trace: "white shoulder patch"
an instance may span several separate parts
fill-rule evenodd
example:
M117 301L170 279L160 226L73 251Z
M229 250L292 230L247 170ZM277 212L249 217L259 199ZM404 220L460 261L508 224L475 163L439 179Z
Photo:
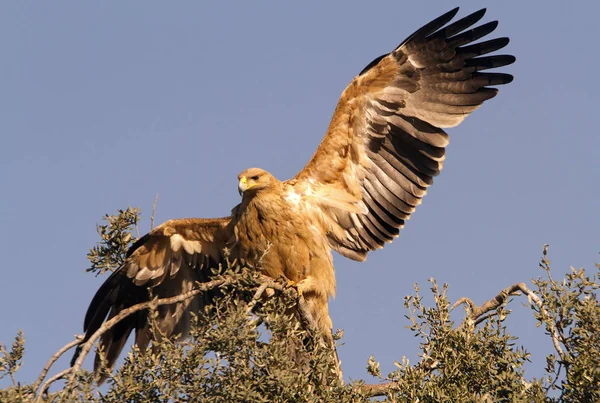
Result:
M296 207L299 207L301 200L302 196L294 191L295 190L290 189L285 196L284 199L292 204Z

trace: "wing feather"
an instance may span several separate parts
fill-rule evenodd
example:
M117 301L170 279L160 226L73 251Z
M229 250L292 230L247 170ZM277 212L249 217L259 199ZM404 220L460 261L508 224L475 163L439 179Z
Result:
M230 217L213 219L188 219L170 220L157 227L141 238L130 248L125 261L100 287L91 302L84 320L85 341L95 333L105 321L119 314L122 310L149 299L148 289L153 288L152 295L159 298L173 297L191 290L195 283L209 281L211 276L211 269L217 267L223 260L222 251L227 243ZM136 343L143 351L151 340L151 333L145 312L139 312L122 321L102 336L99 345L104 353L105 364L112 368L129 336L135 328L136 334ZM177 334L185 334L189 327L190 311L197 312L210 302L213 295L205 292L195 298L176 304L159 307L156 322L162 334L168 337ZM97 354L93 370L97 371L103 359ZM74 362L79 354L79 349L71 361Z
M289 183L298 195L312 196L303 198L320 213L331 247L343 255L356 260L364 260L369 251L379 248L394 239L419 204L443 166L448 137L443 128L456 126L486 101L494 97L498 91L494 86L506 84L513 80L510 74L484 71L514 63L515 57L508 55L488 55L508 45L509 38L496 38L474 43L494 31L497 21L475 26L485 14L485 8L451 23L457 12L456 8L425 25L410 36L392 52L374 59L346 88L339 101L327 133L309 163Z

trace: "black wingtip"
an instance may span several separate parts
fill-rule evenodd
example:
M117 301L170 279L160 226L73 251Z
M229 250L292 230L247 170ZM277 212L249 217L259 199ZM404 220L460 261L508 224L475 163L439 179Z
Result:
M445 25L452 20L459 10L459 7L455 7L455 8L447 12L426 24L410 35L400 44L395 48L397 49L406 43L416 38L421 37L426 37Z
M505 55L506 65L508 65L512 64L516 61L516 57L512 55Z
M73 356L70 362L70 366L73 367L75 364L81 352L81 345L77 346Z
M441 16L437 18L440 19L448 15L451 15L450 19L452 19L458 12L460 8L459 6L458 6L453 9L452 9Z
M497 51L498 50L507 46L510 42L510 38L506 37L500 37L502 38L497 38L498 47Z

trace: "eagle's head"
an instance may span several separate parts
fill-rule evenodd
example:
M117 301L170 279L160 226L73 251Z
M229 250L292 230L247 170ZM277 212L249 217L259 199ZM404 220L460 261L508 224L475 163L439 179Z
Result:
M275 177L265 170L258 168L249 168L238 175L238 190L240 195L249 194L250 190L252 195L261 190L273 187L280 183Z

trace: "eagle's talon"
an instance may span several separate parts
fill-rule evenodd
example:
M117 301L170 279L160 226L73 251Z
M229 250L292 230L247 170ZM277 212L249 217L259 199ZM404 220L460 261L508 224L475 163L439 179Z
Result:
M295 289L299 297L303 295L303 290L301 285L300 282L297 282L292 280L288 280L286 286L286 287Z

